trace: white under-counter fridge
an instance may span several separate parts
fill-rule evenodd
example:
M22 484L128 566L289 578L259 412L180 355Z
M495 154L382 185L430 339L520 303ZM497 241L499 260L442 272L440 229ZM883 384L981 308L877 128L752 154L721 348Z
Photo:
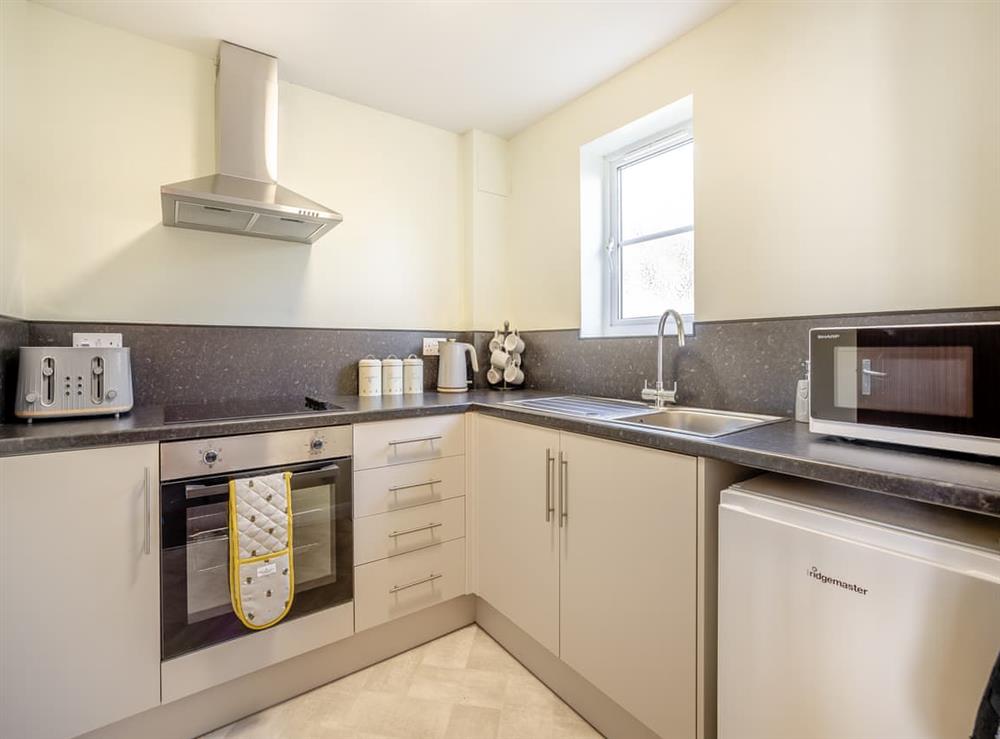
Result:
M1000 518L967 513L848 488L768 474L735 485L722 493L719 516L718 726L720 739L962 739L971 736L976 713L1000 646Z

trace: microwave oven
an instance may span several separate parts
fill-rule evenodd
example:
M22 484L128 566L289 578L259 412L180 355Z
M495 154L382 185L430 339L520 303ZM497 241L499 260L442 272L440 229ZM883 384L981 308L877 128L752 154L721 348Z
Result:
M1000 457L1000 323L960 323L956 324L823 328L810 329L810 431L816 433Z

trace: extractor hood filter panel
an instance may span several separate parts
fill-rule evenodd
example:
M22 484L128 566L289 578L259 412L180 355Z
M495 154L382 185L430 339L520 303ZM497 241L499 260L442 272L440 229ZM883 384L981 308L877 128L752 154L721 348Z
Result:
M190 227L205 227L227 231L244 231L254 217L252 212L186 202L176 201L176 225Z
M248 230L255 235L267 236L296 241L310 241L315 233L324 226L320 223L299 219L268 215L260 215L253 223Z

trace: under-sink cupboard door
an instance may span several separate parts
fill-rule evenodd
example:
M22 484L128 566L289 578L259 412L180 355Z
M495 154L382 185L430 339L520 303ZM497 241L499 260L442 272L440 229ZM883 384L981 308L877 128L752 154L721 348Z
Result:
M564 515L560 532L560 658L661 737L694 737L696 733L696 622L697 458L562 433L559 513Z
M147 444L12 457L0 460L0 736L44 739L76 736L160 704L158 444Z
M479 571L478 592L482 598L557 656L559 652L559 583L558 530L555 512L546 509L554 507L555 485L554 474L559 448L559 432L485 416L478 418L477 469Z

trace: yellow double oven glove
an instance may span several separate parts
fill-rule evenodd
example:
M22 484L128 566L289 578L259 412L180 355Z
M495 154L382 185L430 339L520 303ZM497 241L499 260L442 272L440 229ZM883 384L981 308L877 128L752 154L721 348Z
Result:
M230 547L229 566L231 599L234 612L244 625L253 630L264 629L281 621L291 609L294 593L293 536L291 494L291 472L284 472L265 476L232 480L229 484L229 535Z

